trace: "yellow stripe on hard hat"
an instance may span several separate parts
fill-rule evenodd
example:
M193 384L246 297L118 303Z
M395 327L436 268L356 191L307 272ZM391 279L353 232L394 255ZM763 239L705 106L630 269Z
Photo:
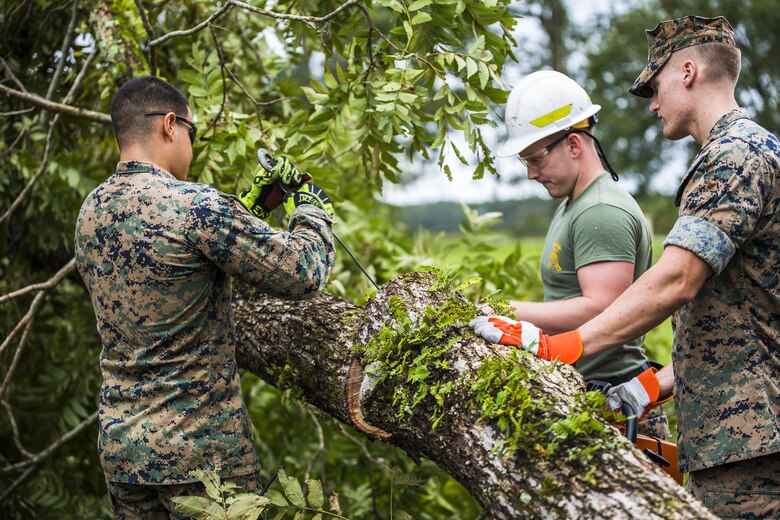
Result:
M569 104L562 107L542 116L530 121L530 124L540 128L544 127L565 117L571 112L572 104Z

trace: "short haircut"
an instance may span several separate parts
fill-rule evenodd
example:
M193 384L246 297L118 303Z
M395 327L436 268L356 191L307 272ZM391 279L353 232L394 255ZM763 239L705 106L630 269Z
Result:
M178 115L186 117L189 103L183 93L169 83L154 76L146 76L133 79L124 84L114 96L111 105L111 116L114 132L120 149L135 143L144 143L154 128L155 122L153 117L147 117L143 114L151 112L173 112Z
M687 51L704 65L705 73L707 80L715 83L726 82L735 87L738 80L741 68L741 52L738 48L728 45L713 42L693 46L683 50L682 52Z

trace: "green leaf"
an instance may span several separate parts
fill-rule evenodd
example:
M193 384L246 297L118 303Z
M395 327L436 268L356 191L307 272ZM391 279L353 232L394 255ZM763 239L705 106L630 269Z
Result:
M484 50L485 46L485 35L480 34L475 42L469 50L467 55L477 58L481 56Z
M466 60L467 78L469 78L475 74L476 74L478 70L478 66L476 61L470 57L467 57Z
M233 497L227 511L227 520L256 520L270 502L270 499L253 493L243 493Z
M307 480L306 483L308 491L307 498L310 505L316 509L321 509L324 504L324 496L322 484L319 480Z
M418 12L412 19L412 24L415 25L419 25L427 22L432 20L432 16L426 12Z
M423 8L426 7L432 3L432 0L416 0L411 4L409 5L408 10L411 12L413 12Z
M222 507L204 497L194 496L188 496L186 497L177 497L171 498L175 505L175 511L192 517L196 520L215 520L224 518L225 511Z
M393 0L387 5L392 9L400 13L404 13L404 6L397 0Z
M490 76L489 70L487 64L483 61L479 61L478 65L479 69L479 73L480 85L481 88L485 88L489 80Z
M273 505L281 507L288 507L289 503L282 493L274 489L266 491L265 495L270 501Z
M295 506L301 508L306 508L306 503L301 486L298 480L294 477L288 477L284 470L280 470L278 476L281 485L288 500Z

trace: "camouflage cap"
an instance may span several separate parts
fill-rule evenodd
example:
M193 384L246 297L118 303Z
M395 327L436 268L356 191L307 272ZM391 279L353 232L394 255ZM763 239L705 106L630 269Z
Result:
M647 84L669 59L672 53L681 49L705 43L721 43L736 47L733 30L728 21L723 17L708 18L696 16L688 16L680 18L661 22L653 29L646 31L648 42L648 64L629 89L630 93L640 97L651 98L654 92Z

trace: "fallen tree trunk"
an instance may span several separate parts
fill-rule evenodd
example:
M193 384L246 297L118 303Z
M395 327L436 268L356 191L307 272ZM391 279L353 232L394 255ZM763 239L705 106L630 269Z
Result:
M468 328L466 315L477 311L451 288L431 289L439 283L435 274L411 273L386 284L363 309L327 294L301 303L254 295L245 287L238 288L234 305L239 341L238 364L275 386L294 387L310 403L367 435L403 448L412 458L428 457L462 484L485 508L490 518L713 518L706 509L627 441L594 410L604 404L591 394L584 394L584 382L572 367L544 362L526 353L477 339Z

